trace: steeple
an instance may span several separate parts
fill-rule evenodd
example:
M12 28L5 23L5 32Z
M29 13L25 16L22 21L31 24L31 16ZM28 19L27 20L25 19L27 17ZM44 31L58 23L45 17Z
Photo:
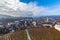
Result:
M49 22L49 20L47 16L46 18L46 22Z

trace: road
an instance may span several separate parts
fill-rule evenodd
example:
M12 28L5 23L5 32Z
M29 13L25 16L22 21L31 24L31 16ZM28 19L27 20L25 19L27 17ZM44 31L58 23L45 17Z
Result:
M25 30L27 34L27 40L31 40L31 38L29 34L28 29Z

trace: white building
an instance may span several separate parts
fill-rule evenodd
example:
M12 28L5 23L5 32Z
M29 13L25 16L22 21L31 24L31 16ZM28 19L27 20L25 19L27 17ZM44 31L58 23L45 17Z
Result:
M35 26L36 26L36 22L34 21L31 23Z
M52 25L50 24L43 24L43 27L48 27L48 26L52 28Z
M8 26L14 23L11 22L7 24L9 25Z

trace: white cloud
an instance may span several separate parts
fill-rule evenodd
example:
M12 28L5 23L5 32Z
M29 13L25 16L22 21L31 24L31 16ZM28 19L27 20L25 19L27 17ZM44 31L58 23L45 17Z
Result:
M44 16L48 15L46 16L53 15L60 15L60 5L55 5L53 6L52 6L41 11L40 10L40 15L43 16L44 14Z
M28 4L20 2L17 0L1 0L0 5L0 14L8 15L12 16L16 17L15 16L17 17L18 16L26 17L24 16L32 16L34 14L32 12L27 9L29 8Z
M1 1L3 5L7 7L7 8L2 8L3 10L1 11L6 13L2 13L7 15L16 16L16 15L19 16L35 16L39 13L41 13L39 12L43 10L46 9L42 7L38 7L35 1L34 3L32 2L31 2L28 4L21 2L20 2L17 0L3 0ZM14 10L14 11L11 12L11 9ZM8 12L6 12L8 9L9 9L9 10ZM0 4L1 6L1 2ZM10 9L9 8L12 8ZM1 14L1 13L0 12L0 14ZM14 14L15 15L13 15L13 14Z

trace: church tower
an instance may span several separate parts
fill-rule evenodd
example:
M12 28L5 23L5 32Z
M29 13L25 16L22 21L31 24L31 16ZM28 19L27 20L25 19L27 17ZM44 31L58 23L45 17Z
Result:
M47 16L46 18L46 22L49 22L49 20Z

